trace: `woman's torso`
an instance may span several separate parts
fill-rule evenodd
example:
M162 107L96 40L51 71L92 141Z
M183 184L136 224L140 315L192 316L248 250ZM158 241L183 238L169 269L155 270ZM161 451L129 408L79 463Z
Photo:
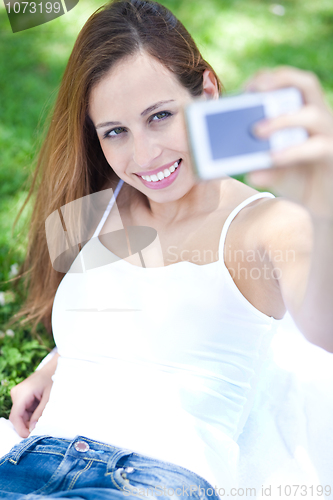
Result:
M225 241L221 230L230 211L254 193L246 189L228 203L222 203L212 212L196 214L166 236L156 227L164 259L170 245L178 258L184 249L193 257L202 254L211 261L197 264L194 259L186 261L179 259L156 267L158 253L141 251L146 263L141 267L138 253L106 262L104 256L121 256L122 248L106 249L113 231L125 226L151 226L151 222L138 208L131 219L122 209L122 199L111 211L109 222L103 229L105 236L97 236L88 242L59 286L53 306L53 329L60 357L49 402L33 433L71 438L78 434L126 448L183 466L222 486L230 475L229 464L234 462L237 451L235 441L244 424L252 402L258 373L273 332L274 320L249 302L235 285L223 260L225 245L236 245L233 238ZM78 272L75 266L80 260L87 265ZM213 235L207 248L203 234ZM241 211L232 223L241 220ZM256 242L245 233L245 240ZM257 199L257 205L268 201ZM236 233L239 239L240 229Z

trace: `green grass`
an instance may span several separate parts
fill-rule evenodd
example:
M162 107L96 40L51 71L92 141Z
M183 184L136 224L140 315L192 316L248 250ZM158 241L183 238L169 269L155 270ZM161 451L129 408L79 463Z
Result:
M29 374L54 344L41 325L38 331L40 339L32 338L29 328L18 328L6 335L6 323L19 307L25 294L19 289L13 292L13 284L7 282L12 264L23 262L26 245L26 229L29 216L29 208L25 211L13 235L11 227L28 190L29 176L33 170L34 159L43 135L43 123L54 101L65 65L78 32L91 13L103 3L96 0L80 0L79 4L66 15L39 27L13 34L2 3L0 9L0 238L0 291L4 293L5 305L0 305L0 416L7 416L10 408L9 389ZM260 68L287 64L315 72L321 80L328 100L333 106L333 0L284 0L285 13L282 17L271 12L272 4L265 0L165 0L162 2L176 14L192 34L206 58L218 72L227 91L238 89L247 78Z

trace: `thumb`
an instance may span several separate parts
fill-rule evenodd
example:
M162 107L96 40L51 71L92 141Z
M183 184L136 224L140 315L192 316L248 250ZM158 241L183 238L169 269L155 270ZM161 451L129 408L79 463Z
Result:
M50 387L45 389L39 404L31 416L29 424L29 431L32 432L36 425L44 410L47 403L48 402L51 388L51 385Z

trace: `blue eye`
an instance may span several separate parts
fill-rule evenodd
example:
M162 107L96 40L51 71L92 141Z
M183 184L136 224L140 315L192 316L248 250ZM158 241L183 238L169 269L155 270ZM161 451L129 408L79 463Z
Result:
M113 129L109 131L108 131L104 134L104 138L115 137L121 134L125 129L122 127L118 127Z

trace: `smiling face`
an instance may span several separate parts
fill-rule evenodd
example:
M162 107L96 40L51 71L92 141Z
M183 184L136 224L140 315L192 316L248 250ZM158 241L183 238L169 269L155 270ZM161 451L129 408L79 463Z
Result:
M153 200L161 203L176 200L185 195L196 184L192 170L188 147L184 118L182 111L184 106L193 100L188 90L184 88L167 68L146 53L139 53L134 56L121 61L94 87L91 93L89 107L89 114L95 126L102 149L109 164L120 178Z

